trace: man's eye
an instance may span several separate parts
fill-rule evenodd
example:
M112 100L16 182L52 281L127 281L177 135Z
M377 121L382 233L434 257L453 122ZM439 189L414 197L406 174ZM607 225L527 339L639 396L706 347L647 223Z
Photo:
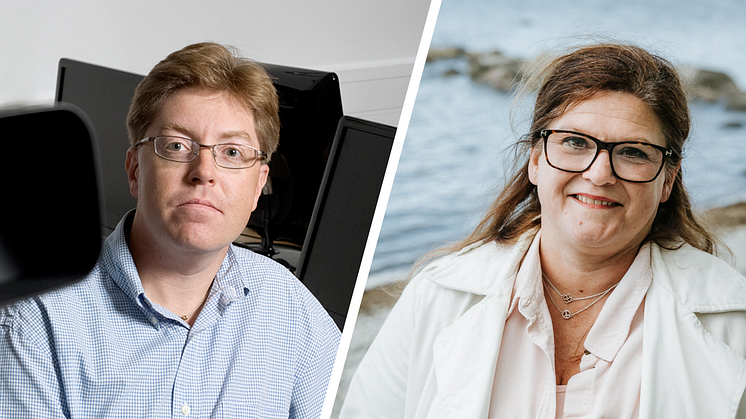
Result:
M162 144L162 148L165 152L174 153L179 153L188 152L190 149L190 144L186 140L178 138L166 138L166 141Z
M226 144L220 151L223 157L230 159L243 159L246 152L240 146L236 145Z

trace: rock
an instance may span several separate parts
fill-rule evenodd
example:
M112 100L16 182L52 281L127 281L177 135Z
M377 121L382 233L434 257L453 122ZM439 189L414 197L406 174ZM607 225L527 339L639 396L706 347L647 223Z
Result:
M742 111L746 111L746 93L740 91L736 91L727 96L727 103L726 107L730 110Z
M514 85L514 81L522 74L521 70L525 62L518 59L508 57L497 51L480 54L469 54L469 76L476 82L488 85L500 91L508 91Z
M685 72L681 72L686 75L685 81L688 85L690 96L694 99L704 100L710 102L714 102L726 99L741 92L731 77L726 74L721 72L703 69L690 68Z
M711 226L719 230L731 228L738 226L746 225L746 203L741 202L725 207L710 209L704 213L704 218L708 223Z
M428 52L426 60L427 62L446 59L452 59L464 57L466 55L466 51L463 48L450 46L448 47L444 47L439 49L431 48Z
M442 74L447 77L448 77L460 75L462 73L458 70L453 68L451 68L449 69Z
M732 120L734 121L730 121L723 124L722 127L726 129L739 129L743 127L744 125L743 121L738 121Z

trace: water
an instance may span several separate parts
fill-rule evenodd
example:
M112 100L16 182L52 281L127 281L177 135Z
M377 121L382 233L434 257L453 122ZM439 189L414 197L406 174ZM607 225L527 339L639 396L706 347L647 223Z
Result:
M473 82L465 75L442 76L447 69L466 70L466 62L457 60L428 63L424 72L372 266L368 288L403 278L413 262L424 253L440 245L463 237L473 229L498 189L511 155L504 151L525 128L525 113L519 113L511 126L510 108L514 98ZM746 16L746 5L734 0L699 2L691 0L650 2L646 1L619 1L457 0L444 0L432 43L433 47L460 46L470 51L498 50L515 57L528 59L548 50L579 43L577 35L592 34L635 43L658 53L678 64L727 72L743 89L746 85L746 56L741 45L746 36L746 25L741 24L740 17ZM746 200L746 113L727 111L723 104L692 103L693 128L683 168L686 183L696 207L709 208Z

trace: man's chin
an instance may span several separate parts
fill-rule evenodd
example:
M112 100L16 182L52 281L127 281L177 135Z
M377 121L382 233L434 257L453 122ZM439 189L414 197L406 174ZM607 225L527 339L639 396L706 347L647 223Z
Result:
M173 233L172 239L175 244L184 251L190 253L209 253L219 251L226 248L234 240L225 234L219 234L223 230L219 228L206 225L197 225L191 224L186 226L183 226Z

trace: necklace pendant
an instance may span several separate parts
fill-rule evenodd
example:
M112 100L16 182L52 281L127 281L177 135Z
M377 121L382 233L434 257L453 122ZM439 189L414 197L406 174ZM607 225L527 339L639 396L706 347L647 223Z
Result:
M562 294L563 301L567 304L568 304L575 300L574 299L570 294L564 294L563 296Z
M562 310L562 317L567 320L568 318L569 320L572 316L572 313L568 310L564 310L563 312Z
M178 317L182 318L182 320L186 321L188 317L188 315L182 315Z

